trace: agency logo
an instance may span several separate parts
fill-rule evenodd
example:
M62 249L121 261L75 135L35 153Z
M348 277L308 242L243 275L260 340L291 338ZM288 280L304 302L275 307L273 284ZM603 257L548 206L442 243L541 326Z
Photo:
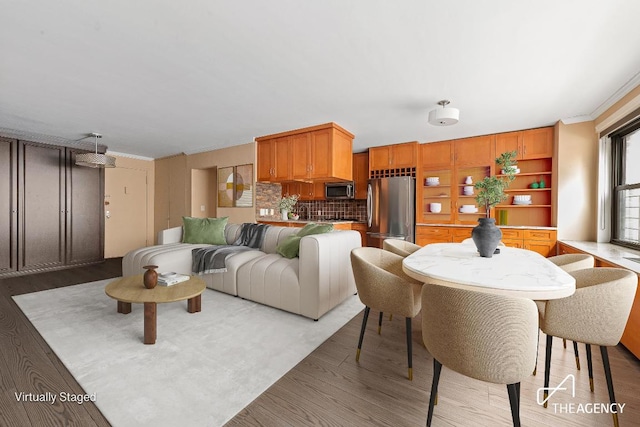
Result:
M550 402L553 408L555 413L567 413L571 414L586 413L602 413L613 414L617 419L617 414L624 412L625 403L605 403L599 402L575 403L558 403ZM575 376L569 373L556 387L542 387L537 390L537 404L547 407L552 396L557 395L562 392L570 393L572 399L575 399ZM566 397L564 400L566 402Z

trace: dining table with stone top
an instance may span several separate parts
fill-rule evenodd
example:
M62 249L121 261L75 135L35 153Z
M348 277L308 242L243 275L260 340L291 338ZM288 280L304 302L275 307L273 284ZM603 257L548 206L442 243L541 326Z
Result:
M481 257L473 243L434 243L423 247L410 255L403 260L403 269L406 274L422 282L510 296L521 297L536 300L547 300L567 297L575 293L575 279L543 256L536 252L519 248L500 246L500 252L489 258Z

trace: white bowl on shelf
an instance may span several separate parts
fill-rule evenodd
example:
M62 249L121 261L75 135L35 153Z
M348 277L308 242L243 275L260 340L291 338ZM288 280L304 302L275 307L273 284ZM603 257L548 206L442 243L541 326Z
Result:
M474 205L462 205L459 210L461 214L462 213L474 213L478 212L478 208Z
M464 186L463 189L463 194L466 195L473 195L474 193L474 186Z
M429 207L430 212L435 213L440 213L441 211L441 203L431 203L430 202Z
M514 202L517 202L522 203L531 202L531 195L514 195Z
M428 186L434 186L439 185L439 177L427 177L425 180L425 184Z
M514 173L516 174L520 173L520 169L517 167L515 167L515 171ZM501 172L501 174L505 175L506 173L505 174L505 169L502 169Z

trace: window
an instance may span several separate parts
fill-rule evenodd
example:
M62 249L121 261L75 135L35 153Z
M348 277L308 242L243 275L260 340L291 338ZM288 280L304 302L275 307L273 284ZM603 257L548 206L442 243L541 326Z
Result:
M614 153L613 158L613 180L614 184L613 193L613 230L612 243L640 249L640 118L629 125L611 135Z

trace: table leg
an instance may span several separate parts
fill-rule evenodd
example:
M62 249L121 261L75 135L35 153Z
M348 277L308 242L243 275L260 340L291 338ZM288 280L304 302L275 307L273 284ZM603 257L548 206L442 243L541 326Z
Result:
M155 344L157 335L157 327L156 329L157 321L157 304L153 302L144 302L144 344Z
M117 311L118 313L127 314L131 313L131 303L129 303L121 301L117 301Z
M189 313L193 313L200 312L201 310L201 295L198 295L194 297L189 299L188 300L188 311Z

